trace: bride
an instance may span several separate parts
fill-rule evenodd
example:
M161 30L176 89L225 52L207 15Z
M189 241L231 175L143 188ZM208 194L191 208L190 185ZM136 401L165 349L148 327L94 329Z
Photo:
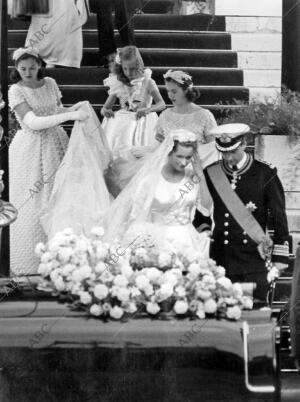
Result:
M198 233L192 224L196 208L208 215L210 206L206 203L205 207L201 198L200 183L205 180L203 174L197 150L197 138L195 134L183 129L171 131L164 141L152 154L147 157L143 166L120 194L113 202L104 219L105 237L108 242L119 243L125 246L130 244L133 238L147 235L158 249L172 248L173 250L182 254L196 252L203 258L208 258L210 240L207 233Z

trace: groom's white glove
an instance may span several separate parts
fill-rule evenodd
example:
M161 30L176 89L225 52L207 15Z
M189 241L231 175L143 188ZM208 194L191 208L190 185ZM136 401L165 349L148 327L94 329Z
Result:
M27 112L24 117L23 121L30 129L35 130L39 130L54 127L66 121L71 120L77 120L82 121L88 118L89 114L83 111L79 110L80 111L75 111L58 114L54 115L44 116L38 116L32 111Z

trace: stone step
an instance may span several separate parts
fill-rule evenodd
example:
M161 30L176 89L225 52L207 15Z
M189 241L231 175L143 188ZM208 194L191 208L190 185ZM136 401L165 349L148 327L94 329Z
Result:
M194 86L200 90L201 95L197 103L201 105L211 105L219 103L231 103L235 100L243 101L247 102L249 98L249 90L244 87L216 87ZM87 86L75 84L76 85L60 85L63 96L63 102L72 104L82 100L86 100L95 105L101 105L107 100L107 87L94 85ZM170 103L164 86L159 86L160 91L166 103Z
M159 66L167 68L169 66L183 67L187 66L192 67L216 67L237 68L237 53L229 50L206 50L184 49L140 48L140 49L145 65L152 66ZM99 52L97 48L86 48L83 52L82 66L97 66L99 62ZM9 48L9 65L13 65L13 61L11 59L11 55L15 48Z
M199 14L189 15L142 14L142 15L134 15L134 24L136 30L155 30L196 31L216 31L223 32L226 30L225 25L225 17L221 16L211 17L213 16ZM19 29L28 30L29 23L24 21L8 19L8 30L21 30ZM96 15L92 14L87 22L84 26L84 29L96 29L97 26L96 21Z
M243 71L235 68L198 68L184 67L183 70L192 76L194 85L211 86L243 86ZM58 84L73 85L80 82L83 85L97 85L102 84L104 79L108 77L108 70L103 68L89 67L83 67L79 69L63 68L46 69L46 75L54 78ZM167 68L159 67L150 67L153 73L152 76L156 83L162 85L164 84L163 74L167 71ZM9 67L9 71L12 71L13 67Z
M174 7L174 0L144 0L143 2L142 0L142 5L141 9L143 13L152 14L168 13L172 12L172 11Z
M135 34L136 44L139 48L169 48L208 49L231 49L231 35L227 33L221 33L201 32L195 33L186 31L181 33L175 32L138 32ZM25 43L27 33L26 29L22 31L8 32L8 46L14 48L23 47ZM83 33L83 47L88 48L98 48L98 36L96 30L85 30ZM43 40L44 34L38 34L36 38L33 34L30 42L32 46L38 45L39 41ZM116 39L117 46L121 47L121 44L118 33Z

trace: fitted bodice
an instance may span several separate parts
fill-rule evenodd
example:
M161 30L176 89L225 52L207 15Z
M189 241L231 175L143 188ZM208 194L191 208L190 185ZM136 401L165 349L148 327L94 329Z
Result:
M44 116L53 115L59 113L59 108L58 104L60 103L61 95L56 83L53 79L49 77L45 77L44 83L41 87L37 88L31 88L23 86L19 83L12 85L9 91L9 105L12 110L21 103L26 102L28 105L37 116ZM15 115L22 129L27 131L36 132L33 130L29 129L18 114L16 111ZM44 132L48 130L40 130L37 132Z
M127 110L134 111L138 108L146 107L150 107L153 99L151 93L156 90L158 91L155 81L151 79L152 71L149 69L145 69L144 75L141 77L132 81L131 82L131 86L126 85L122 82L118 80L117 76L114 74L110 74L108 78L104 80L104 85L109 87L108 95L115 95L119 100L121 108Z
M192 173L186 172L185 177L180 182L174 183L168 181L161 175L157 186L151 208L151 222L166 225L185 225L191 223L193 218L194 213L198 197L199 185L192 182Z
M200 108L200 109L192 113L181 114L174 112L173 108L164 111L160 114L157 126L157 132L165 136L171 131L177 129L183 129L188 130L196 134L198 139L198 143L203 144L207 143L209 141L208 134L211 129L216 126L216 122L211 112L205 109Z

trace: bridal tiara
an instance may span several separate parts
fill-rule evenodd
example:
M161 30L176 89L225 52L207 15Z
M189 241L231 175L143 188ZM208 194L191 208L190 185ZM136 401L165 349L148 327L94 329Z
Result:
M173 139L174 142L176 140L180 142L195 142L197 141L197 137L196 134L190 131L183 129L176 129L169 132L170 137Z
M28 54L38 59L39 59L40 56L39 55L38 50L32 47L28 48L19 48L13 52L12 58L15 62L16 61L25 54Z
M193 87L192 77L188 74L182 71L178 70L168 70L163 76L166 80L166 78L170 78L180 84L187 84L189 89Z

